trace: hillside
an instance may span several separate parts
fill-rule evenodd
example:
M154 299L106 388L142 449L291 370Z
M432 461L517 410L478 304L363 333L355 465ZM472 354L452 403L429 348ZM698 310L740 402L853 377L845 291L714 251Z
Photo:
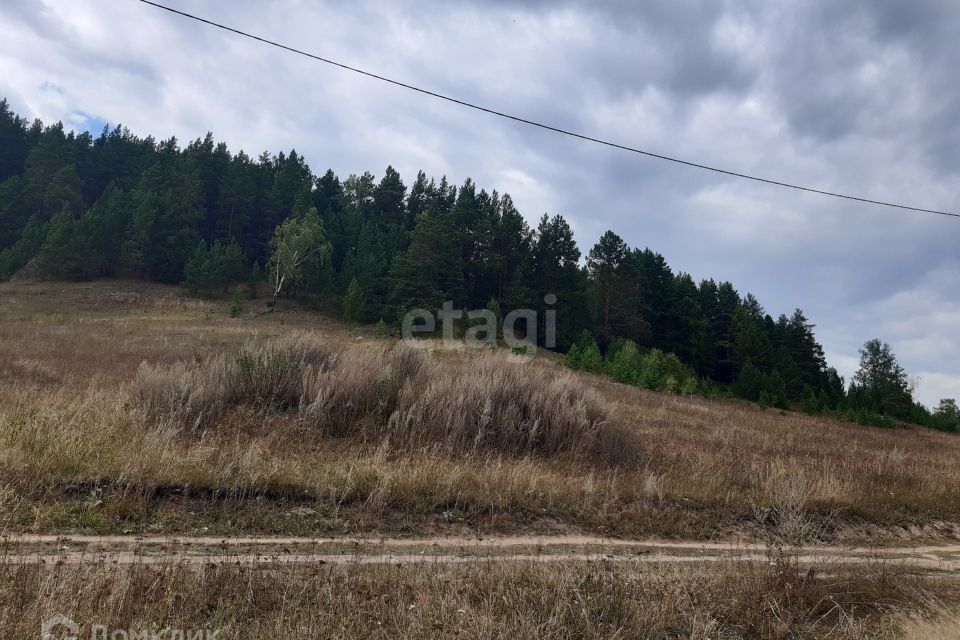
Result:
M0 530L3 534L0 597L0 632L25 640L53 610L119 627L218 628L240 638L324 636L337 627L347 636L401 637L620 637L626 627L666 637L715 638L835 637L840 639L953 637L958 623L946 609L960 601L955 575L960 517L957 437L925 429L883 430L743 403L653 392L570 369L552 352L518 358L506 350L450 348L437 339L421 350L289 303L267 314L262 299L231 310L230 300L198 300L171 286L117 280L88 283L7 282L0 288Z
M888 346L875 339L865 343L858 378L845 382L826 361L811 320L798 308L788 314L769 314L755 297L718 278L696 281L650 248L632 247L612 230L605 233L589 250L579 245L565 217L545 214L532 229L507 193L488 192L468 179L460 186L419 173L409 187L391 166L379 180L370 172L341 179L331 169L318 176L295 151L253 158L217 143L210 134L181 148L176 139L141 138L118 126L95 137L65 130L62 124L29 123L0 103L0 279L26 273L66 280L119 277L185 285L194 295L252 289L300 299L334 317L370 324L380 321L395 329L413 309L487 310L501 321L512 311L527 309L538 315L515 326L524 336L557 351L594 344L601 354L628 343L644 354L654 349L679 357L691 389L723 392L781 408L837 412L874 425L905 421L955 431L960 420L955 403L947 402L935 413L915 402L906 372L898 366ZM555 327L547 340L546 313L555 313ZM282 256L301 256L288 264Z
M568 371L549 351L524 365L496 353L436 346L423 352L291 305L265 315L254 302L236 318L228 313L229 302L192 300L173 287L118 281L73 284L16 282L0 285L0 347L3 499L0 523L15 530L32 532L282 534L484 532L585 533L616 536L762 539L771 533L832 541L877 541L954 536L960 519L959 441L950 435L922 429L883 430L726 400L660 394L613 382L606 377ZM231 367L244 358L256 373L235 384ZM311 365L290 374L283 362Z

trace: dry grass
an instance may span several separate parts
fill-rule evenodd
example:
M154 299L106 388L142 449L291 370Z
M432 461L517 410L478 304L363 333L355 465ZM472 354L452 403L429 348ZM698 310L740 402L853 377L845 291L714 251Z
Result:
M563 370L547 353L528 364L502 366L495 356L438 349L428 356L292 308L256 317L230 319L225 304L182 299L176 289L108 282L84 285L0 284L0 376L0 497L0 524L28 530L239 531L425 531L463 527L488 531L583 531L638 536L716 537L734 533L790 541L817 538L852 540L956 536L960 512L960 438L930 431L892 431L756 408L742 403L662 395ZM283 515L296 503L314 508L318 517L292 520Z
M639 460L639 446L622 425L614 423L598 396L579 385L569 373L549 381L525 375L523 368L502 356L490 355L465 363L437 368L430 353L401 341L385 352L367 347L335 345L307 333L293 333L285 337L245 344L234 359L222 356L158 366L143 363L129 388L129 405L145 423L182 429L215 428L226 410L244 406L271 413L300 408L300 423L317 428L324 435L370 439L395 449L437 448L453 455L476 455L491 451L517 455L574 456L599 460L608 464L631 464Z
M875 569L853 571L831 566L828 574L784 562L774 565L732 562L712 565L649 565L643 570L611 563L515 563L291 566L215 565L69 565L42 567L12 564L0 566L0 636L13 640L35 639L41 620L59 612L84 625L104 625L113 630L220 630L220 638L276 639L314 637L371 638L630 638L707 640L828 638L847 640L895 637L896 615L920 607L930 596L929 586L912 576Z
M939 610L935 609L933 613L922 616L915 613L907 616L901 625L900 633L903 640L955 640L960 637L960 613L941 607Z
M406 442L414 445L441 442L450 450L473 453L496 451L515 454L558 455L572 454L599 459L609 464L634 465L640 458L640 444L623 425L615 423L600 397L577 383L572 375L564 374L546 379L516 364L510 364L505 356L487 355L472 361L451 376L449 370L434 376L422 387L410 385L402 389L396 411L390 416L388 428L393 442Z
M274 534L568 532L695 538L741 535L770 541L770 563L724 561L707 564L554 563L280 566L129 566L0 564L0 638L35 639L42 617L64 612L82 623L138 630L221 628L223 638L371 637L744 639L757 638L956 638L957 619L931 602L957 603L956 587L885 566L834 566L814 572L779 551L799 542L821 539L875 541L958 535L960 518L960 438L935 432L882 430L720 401L655 394L564 369L547 353L525 365L508 364L495 355L436 348L426 354L287 306L274 314L230 319L225 304L183 299L175 289L123 282L82 285L0 284L0 530L40 532Z

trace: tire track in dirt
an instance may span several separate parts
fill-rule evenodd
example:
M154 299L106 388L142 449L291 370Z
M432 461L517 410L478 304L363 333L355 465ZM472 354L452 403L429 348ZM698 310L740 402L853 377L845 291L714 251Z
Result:
M328 564L518 562L581 562L673 563L740 561L777 562L778 553L764 544L738 541L716 542L661 540L628 540L575 535L543 536L396 538L219 537L205 536L111 536L10 534L0 537L0 562L30 564L154 564L171 563L194 564ZM960 573L960 545L881 547L813 545L787 548L782 551L792 559L805 564L859 564L883 562L918 569Z

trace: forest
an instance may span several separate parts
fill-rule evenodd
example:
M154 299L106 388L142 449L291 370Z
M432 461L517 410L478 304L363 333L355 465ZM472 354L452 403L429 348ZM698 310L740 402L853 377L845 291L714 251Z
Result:
M241 151L235 154L208 134L181 147L176 139L139 138L121 126L106 128L99 137L19 117L4 99L0 104L0 280L22 273L75 280L122 276L183 285L194 295L277 293L352 321L391 327L411 308L437 309L447 300L460 309L491 309L498 315L519 307L543 311L547 294L556 296L557 345L571 367L606 374L630 384L681 393L728 394L770 406L836 413L855 421L887 427L904 420L945 430L958 430L960 412L949 398L932 412L914 400L908 378L887 345L873 338L861 350L861 368L849 385L826 362L810 321L800 309L774 317L749 293L740 293L729 281L701 280L671 268L664 256L648 248L633 247L609 230L583 255L564 216L544 214L532 229L507 195L481 189L469 179L459 186L418 173L410 186L389 165L379 180L370 172L341 179L330 169L317 176L296 151L251 157ZM281 273L281 254L300 243L296 269Z

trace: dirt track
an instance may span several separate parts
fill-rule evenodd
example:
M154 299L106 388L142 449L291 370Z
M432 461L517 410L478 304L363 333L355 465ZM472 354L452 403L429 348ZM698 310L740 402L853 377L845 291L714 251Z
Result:
M646 563L712 562L736 560L776 562L767 545L753 543L641 540L627 540L580 536L524 536L483 538L447 537L414 539L241 537L237 538L179 537L9 535L0 540L0 562L29 564L75 564L79 563L144 564L182 563L187 564L234 563L248 564L375 563L555 562L576 562L580 561ZM813 564L838 564L887 562L916 569L960 573L960 545L870 548L815 545L789 549L787 553L801 562Z

